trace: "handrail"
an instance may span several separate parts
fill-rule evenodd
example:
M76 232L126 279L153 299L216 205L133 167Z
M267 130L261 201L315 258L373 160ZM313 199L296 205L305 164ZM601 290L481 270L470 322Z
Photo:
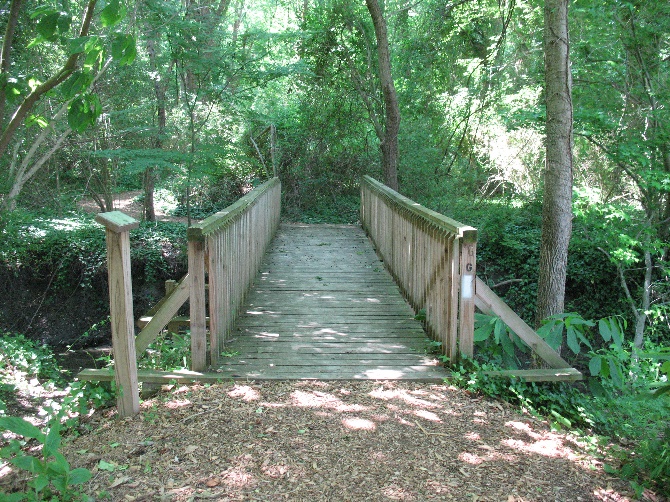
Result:
M473 354L477 230L424 207L366 175L361 182L361 223L375 245L378 254L415 311L425 310L425 325L429 334L437 341L441 342L443 353L453 361L459 353L469 356Z
M255 189L227 208L190 227L187 232L189 250L190 312L192 359L192 371L202 371L207 365L206 349L207 343L206 334L207 324L205 278L209 279L209 306L210 362L215 366L224 347L226 337L231 330L241 304L260 266L264 253L279 225L281 190L279 178L273 178Z

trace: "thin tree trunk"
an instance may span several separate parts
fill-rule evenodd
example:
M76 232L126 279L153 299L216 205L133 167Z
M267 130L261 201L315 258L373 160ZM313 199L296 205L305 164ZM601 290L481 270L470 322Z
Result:
M573 140L571 84L569 53L568 20L568 0L545 0L544 14L545 18L544 41L545 59L546 111L546 163L544 177L543 211L536 318L537 325L546 317L563 312L567 271L568 248L572 227L572 144Z
M385 108L385 125L383 138L381 138L382 163L384 171L385 184L394 190L398 189L397 167L398 163L398 136L400 121L400 115L397 97L392 77L387 28L383 13L377 0L366 0L366 4L374 25L377 44L377 49L380 79Z
M0 55L0 74L4 75L0 86L0 127L3 127L5 122L6 96L5 91L8 74L11 64L11 52L14 35L22 5L23 0L12 0L10 7L9 15L2 46L2 52Z

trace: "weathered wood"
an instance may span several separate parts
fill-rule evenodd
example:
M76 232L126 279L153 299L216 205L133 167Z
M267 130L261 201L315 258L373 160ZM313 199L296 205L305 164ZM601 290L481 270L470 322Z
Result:
M371 378L402 378L439 381L449 374L433 357L425 354L428 343L425 332L378 259L362 231L354 226L334 226L284 225L275 238L241 310L241 315L226 347L227 353L237 355L220 359L221 371L236 378L281 379L306 378L349 379ZM339 246L349 250L344 257L332 252ZM277 256L287 256L281 266L277 266ZM342 272L331 269L335 263ZM424 370L411 369L422 366L429 368ZM331 287L326 278L334 279ZM359 289L362 284L366 285L364 292ZM304 272L308 264L310 273ZM348 262L349 256L357 258Z
M115 365L115 379L117 387L117 406L118 412L121 417L131 416L139 412L139 390L137 376L137 363L135 353L135 339L133 317L132 286L131 275L129 230L138 226L138 222L120 212L115 212L99 214L96 220L106 226L106 235L109 284L110 312L113 350Z
M111 231L118 234L121 233L126 232L139 227L139 222L133 218L120 211L109 211L111 212L100 213L95 217L95 221L101 224Z
M164 299L161 306L154 315L143 319L148 320L142 330L137 336L135 343L138 358L156 338L167 324L171 321L181 307L189 297L189 275L187 274L178 283L176 288L168 295Z
M494 377L513 378L521 378L528 382L566 381L571 382L582 380L583 376L581 372L573 368L565 368L561 369L546 369L516 370L488 371L482 372L486 375Z
M425 329L434 340L441 343L443 353L453 361L460 347L460 353L471 356L473 349L474 317L474 283L477 231L473 228L432 211L412 201L366 176L361 183L361 221L366 232L376 247L376 251L395 280L402 293L415 311L425 310ZM349 252L342 261L348 260Z
M206 314L205 291L205 256L204 243L199 240L191 240L188 242L189 294L191 345L191 369L194 371L203 371L207 365L206 358Z
M566 361L552 348L507 305L480 279L476 279L476 300L477 306L483 313L491 315L497 315L540 357L553 368L560 369L570 369L570 364Z
M260 266L264 253L278 226L280 210L280 182L275 178L260 186L226 209L189 228L188 232L189 246L206 260L202 273L203 279L206 273L209 278L210 340L210 363L215 366L236 318L245 295ZM194 326L197 337L196 342L204 347L204 296L200 296L201 286L197 284L198 293L192 293L191 309L194 297L197 304L198 316L191 315L193 336ZM193 364L204 364L199 355ZM197 250L198 243L203 247L206 253Z
M138 370L138 381L147 383L168 384L174 382L178 383L203 382L215 383L231 379L229 377L220 373L207 373L184 370L169 371L147 370ZM109 369L84 369L77 374L76 378L81 381L110 381L114 379L113 371Z
M178 327L181 326L190 326L190 317L186 316L175 316L170 319L167 325L169 330L169 326L173 325ZM136 323L138 327L143 328L152 320L152 316L142 316ZM206 319L207 324L209 321L209 316Z
M468 357L472 357L474 349L474 321L475 299L476 257L476 242L469 241L462 244L461 249L460 277L461 285L460 289L459 322L459 349L462 354Z

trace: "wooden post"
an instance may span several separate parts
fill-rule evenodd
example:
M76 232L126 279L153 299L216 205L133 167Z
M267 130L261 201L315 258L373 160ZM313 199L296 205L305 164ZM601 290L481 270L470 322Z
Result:
M189 239L188 246L188 264L190 280L190 321L191 343L191 369L194 371L203 371L206 366L206 315L205 292L205 263L204 240L193 240Z
M98 214L96 218L97 222L105 226L107 247L111 327L117 391L117 405L119 416L124 417L131 416L139 412L139 397L133 313L132 284L130 270L130 251L129 230L139 227L139 222L119 211Z
M472 357L474 349L474 322L475 300L476 256L477 232L475 229L465 230L462 240L460 258L460 301L459 324L459 346L461 354L468 357Z

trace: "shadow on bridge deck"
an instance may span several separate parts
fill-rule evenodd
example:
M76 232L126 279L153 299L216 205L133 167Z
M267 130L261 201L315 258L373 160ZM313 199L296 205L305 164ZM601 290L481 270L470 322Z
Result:
M449 374L432 355L426 354L429 343L420 323L414 319L414 314L376 254L362 229L351 225L319 225L283 224L277 233L254 284L246 298L242 313L228 342L219 373L224 377L256 379L327 379L331 380L388 379L442 381Z

